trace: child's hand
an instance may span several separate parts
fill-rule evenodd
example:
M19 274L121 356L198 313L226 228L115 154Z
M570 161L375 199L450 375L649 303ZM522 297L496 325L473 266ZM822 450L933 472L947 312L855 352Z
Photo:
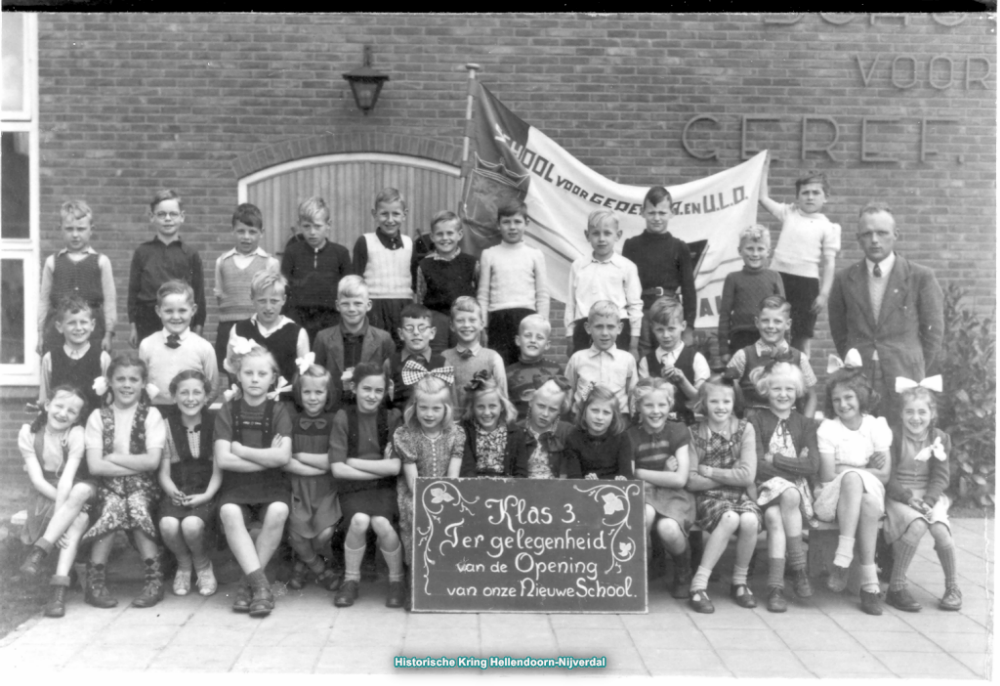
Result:
M675 472L679 470L679 461L675 455L671 455L667 460L665 465L668 471L673 471Z
M230 451L234 456L242 458L243 447L241 443L237 441L233 441L230 445Z
M590 480L597 480L598 476L594 473L588 473L585 477L585 479Z
M130 334L128 339L129 345L133 348L138 348L138 334L135 325L131 326Z
M615 477L615 480L628 480L626 476L623 475L619 475Z
M732 357L730 354L723 354L722 356L721 354L721 359L724 365L727 365L730 361Z
M271 447L274 448L278 447L284 437L280 434L276 433L273 437Z
M812 313L816 314L820 314L826 307L829 295L822 293L820 293L816 298L812 304L811 309Z
M112 345L112 332L108 332L103 336L101 344L101 349L106 352L111 353Z
M764 461L769 464L773 464L774 457L773 453L767 451L764 455Z
M928 514L931 508L919 498L913 497L908 501L909 506L923 514Z
M807 460L809 455L809 449L805 446L800 452L798 458L800 460Z
M638 340L634 343L630 344L629 348L629 352L638 363L641 359L639 354L638 345Z
M192 495L186 496L182 504L188 508L192 508L200 506L208 502L210 499L206 494L202 493L203 494Z
M699 465L698 470L699 475L705 478L712 478L713 470L712 466L704 465Z
M872 454L869 458L868 462L868 466L877 469L881 469L885 466L886 462L886 454L883 452L877 452Z

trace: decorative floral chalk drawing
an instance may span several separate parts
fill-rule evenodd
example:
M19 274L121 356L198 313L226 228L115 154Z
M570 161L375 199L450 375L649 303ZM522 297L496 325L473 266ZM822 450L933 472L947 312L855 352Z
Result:
M432 545L436 529L435 525L441 523L445 506L458 507L460 512L473 514L469 506L479 502L479 497L469 500L465 498L456 484L448 481L435 481L423 489L421 497L424 510L428 517L428 524L426 528L416 528L415 548L422 552L422 557L425 564L423 572L424 584L424 592L429 594L429 571L431 566L438 563L431 557ZM464 519L448 527L458 526L464 523ZM439 548L444 545L446 539L440 543Z
M629 496L635 496L641 493L639 485L633 484L622 486L611 484L603 484L587 488L575 486L575 490L588 495L603 507L604 517L601 523L611 529L611 547L612 559L606 573L623 571L620 563L630 561L637 551L634 539L627 533L632 530L628 520L630 512Z

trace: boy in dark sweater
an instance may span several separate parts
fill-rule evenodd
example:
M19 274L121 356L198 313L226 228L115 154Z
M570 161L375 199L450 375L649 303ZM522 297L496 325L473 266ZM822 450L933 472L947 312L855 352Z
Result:
M289 283L285 314L307 331L312 346L319 331L338 324L340 320L336 307L338 284L343 277L352 273L350 255L346 247L328 240L330 225L330 214L326 202L320 197L312 197L303 201L298 208L298 227L303 240L292 239L288 242L281 264L281 271Z
M760 302L765 298L772 295L786 296L780 274L767 268L771 245L769 229L759 224L754 224L743 229L739 236L739 253L744 262L743 270L729 273L725 279L719 313L718 339L722 360L727 363L736 351L755 343L759 337L755 320Z
M415 288L416 302L428 308L431 314L431 321L436 333L430 344L432 350L439 354L448 348L457 345L458 339L450 326L450 309L453 302L460 296L476 297L479 274L479 262L474 256L461 252L463 233L461 221L453 211L437 212L432 221L430 236L435 248L434 252L424 257L417 267Z
M518 420L524 420L527 416L529 402L535 391L545 379L562 374L563 369L561 365L546 359L543 355L549 349L549 337L551 333L551 322L536 313L525 317L521 320L515 342L519 351L519 360L507 367L507 381L509 398L517 410Z
M661 185L650 189L645 196L642 213L646 226L644 233L625 240L621 255L632 261L637 267L642 288L643 312L642 332L639 341L639 354L641 359L657 346L652 334L648 316L650 307L657 298L680 291L683 304L684 318L687 327L683 334L683 340L686 345L693 344L693 332L697 309L697 295L694 283L693 267L688 246L669 232L668 224L673 215L671 193Z

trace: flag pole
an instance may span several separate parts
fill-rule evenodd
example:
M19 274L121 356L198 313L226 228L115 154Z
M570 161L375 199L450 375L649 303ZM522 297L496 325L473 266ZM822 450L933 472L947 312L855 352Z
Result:
M466 124L464 136L461 169L461 178L463 182L468 179L470 170L471 162L469 158L470 146L470 140L475 131L473 117L473 107L476 95L476 72L481 69L481 65L474 63L468 63L464 65L468 72L468 83L466 117ZM466 216L466 209L463 196L461 203L461 215Z

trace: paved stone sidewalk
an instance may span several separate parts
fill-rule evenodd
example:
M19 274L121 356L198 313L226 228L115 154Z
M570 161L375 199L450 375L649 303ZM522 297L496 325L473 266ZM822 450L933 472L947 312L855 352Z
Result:
M360 601L351 609L334 609L330 595L315 587L281 596L273 616L259 621L229 611L234 584L224 586L213 598L169 596L154 609L131 609L126 603L139 589L135 583L114 589L123 605L110 611L85 606L79 593L72 594L65 619L34 618L0 641L0 675L11 671L60 670L78 674L96 670L156 671L404 674L393 666L394 656L607 657L608 668L591 672L595 675L688 675L730 677L877 677L987 679L992 675L994 521L953 520L964 602L961 613L941 612L935 605L943 590L943 579L930 536L925 537L909 574L914 595L924 606L922 613L908 614L886 607L882 618L862 614L856 598L831 594L817 582L816 595L808 605L793 601L785 615L738 608L727 598L728 580L709 586L717 613L701 616L667 594L660 582L654 583L647 615L412 614L384 608L385 583L363 584ZM489 669L484 673L523 678L525 670ZM752 584L759 598L764 594L762 573ZM720 570L727 576L732 562L724 557ZM480 670L468 669L462 675L471 676Z

